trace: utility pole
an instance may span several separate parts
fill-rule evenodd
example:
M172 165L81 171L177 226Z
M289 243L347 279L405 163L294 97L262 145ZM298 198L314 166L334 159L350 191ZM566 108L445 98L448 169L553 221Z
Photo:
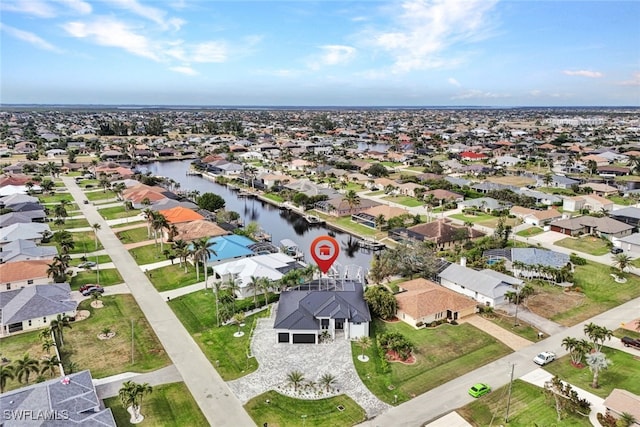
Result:
M511 367L510 381L509 383L508 396L506 412L505 419L505 423L509 423L509 417L510 405L512 390L512 385L513 381L514 371L515 364L512 364Z
M519 325L518 320L518 316L519 298L520 289L516 284L516 305L515 310L514 327L520 326Z
M134 319L131 319L131 360L132 366L134 363Z

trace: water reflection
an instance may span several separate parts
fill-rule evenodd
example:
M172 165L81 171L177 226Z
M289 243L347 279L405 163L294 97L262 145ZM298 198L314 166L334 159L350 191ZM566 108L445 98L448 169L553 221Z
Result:
M342 239L342 249L346 254L349 258L353 258L360 248L359 240L354 238L352 238L354 237L349 235L346 241Z

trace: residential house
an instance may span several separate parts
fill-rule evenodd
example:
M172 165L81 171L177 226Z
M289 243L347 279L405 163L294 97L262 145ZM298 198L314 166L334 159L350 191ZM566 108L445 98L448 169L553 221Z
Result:
M575 196L571 197L567 197L563 199L563 212L580 212L585 208L586 200L579 196Z
M614 203L606 198L593 194L580 196L585 200L584 209L588 209L593 212L609 211L613 210Z
M618 247L622 249L635 255L640 253L640 233L637 232L618 239L612 239L614 246Z
M432 242L437 248L444 249L468 240L474 240L485 235L483 232L474 229L470 227L466 227L453 224L450 219L442 218L431 222L420 224L407 228L398 228L389 231L389 236L394 240L402 242Z
M614 237L619 238L631 235L634 226L606 217L581 216L568 219L564 219L555 221L550 224L551 230L574 237L583 234L591 234L611 240Z
M514 215L525 223L533 225L538 227L542 227L555 220L562 219L562 214L555 209L536 210L517 206L513 206L510 211L510 214Z
M333 189L333 188L321 186L305 178L305 179L296 180L288 183L284 185L284 188L300 193L303 193L309 197L321 195L325 195L330 198L338 196L340 193Z
M438 274L438 278L442 286L464 295L469 296L483 305L494 307L505 302L505 293L515 290L525 284L522 280L488 269L478 271L459 264L451 264Z
M34 241L19 239L6 244L0 248L0 263L34 260L51 260L58 255L58 249L54 246L38 246Z
M41 242L43 234L51 231L48 224L31 222L29 223L15 223L2 228L0 228L0 248L10 242L21 239L24 240L31 240L37 243Z
M484 251L482 256L487 258L489 263L493 260L504 260L505 268L518 278L522 277L529 279L540 277L548 278L548 273L541 267L559 270L568 266L571 267L569 255L562 253L545 249L537 248L505 248L503 249L493 249Z
M202 220L205 218L200 214L191 209L185 208L181 206L178 206L173 208L165 210L157 211L166 218L167 222L174 225L188 222L193 221Z
M428 280L420 278L409 281L399 283L400 292L395 295L398 304L397 317L412 326L417 327L431 323L446 320L457 320L476 313L477 302L466 296L460 294Z
M367 304L364 299L363 287L361 282L343 281L343 290L311 290L307 291L299 290L283 291L280 296L274 327L278 343L301 344L301 343L316 344L320 342L321 333L326 332L334 339L343 335L345 339L355 340L361 337L369 335L369 324L372 318Z
M613 187L603 183L597 183L591 182L578 185L581 188L591 188L592 192L599 196L607 197L618 194L619 190L615 187Z
M177 232L173 235L173 240L194 241L205 237L210 238L217 237L230 234L231 233L222 228L217 224L211 221L203 219L174 224Z
M18 332L38 329L46 326L59 315L75 318L78 302L72 299L70 285L66 283L54 283L37 285L6 291L0 293L0 327L3 336Z
M328 200L316 202L315 207L316 209L329 215L338 217L356 214L372 207L380 205L380 203L370 199L360 199L358 204L351 206L344 197L343 195L339 195L339 196Z
M416 197L416 191L422 190L426 190L427 189L423 186L412 182L408 182L406 183L397 185L398 191L400 195L412 197Z
M90 371L83 371L75 373L71 373L62 378L58 378L13 390L0 395L0 406L5 412L3 427L48 426L116 427L116 423L110 408L103 409L102 401L98 398ZM7 417L5 416L12 413L25 415L31 414L32 420Z
M560 204L563 202L563 198L555 195L533 190L526 188L519 188L521 189L514 190L514 192L523 196L530 197L534 199L537 204L541 204L549 206L552 205Z
M15 212L11 212L1 215L0 216L0 228L3 228L13 224L18 224L36 222L44 223L47 217L46 214L43 210L31 210L33 211Z
M387 205L377 205L379 206L374 206L357 213L351 215L351 220L353 221L371 228L376 229L385 225L377 223L379 217L385 218L384 219L385 224L392 218L407 214L409 212L404 209Z
M256 243L252 240L244 236L233 234L229 234L211 238L209 241L213 243L212 248L215 252L215 254L210 255L207 261L207 265L209 266L220 263L222 261L247 257L255 255L254 251L250 247Z
M615 210L610 211L609 216L614 219L621 222L631 225L635 228L638 228L640 225L640 208L630 206L621 209Z
M556 188L570 189L574 185L580 184L580 181L573 179L567 177L562 175L552 175L552 180L549 186ZM538 180L536 184L537 187L544 187L548 185L544 181L544 177L538 177Z
M26 261L19 261L0 264L0 292L8 291L33 285L44 284L49 284L51 280L48 275L49 264L49 260L30 260Z
M495 158L495 163L497 166L501 166L512 167L517 165L518 164L523 162L523 160L512 156L506 155L502 156L500 156Z
M488 157L487 155L483 153L479 153L468 151L464 151L460 153L460 158L461 160L472 161L479 161L487 159Z
M507 210L511 208L512 204L508 202L504 201L497 200L490 197L483 197L479 198L473 199L468 199L461 202L457 205L461 208L475 208L483 212L487 212Z
M460 194L450 191L442 189L436 189L432 190L424 192L424 199L428 201L433 195L433 201L441 201L442 203L455 202L460 202L464 201L464 195Z
M620 419L624 413L631 415L635 421L631 424L627 426L632 427L636 427L640 426L640 396L623 389L614 388L604 401L603 404L606 409L606 415L609 415L617 419Z

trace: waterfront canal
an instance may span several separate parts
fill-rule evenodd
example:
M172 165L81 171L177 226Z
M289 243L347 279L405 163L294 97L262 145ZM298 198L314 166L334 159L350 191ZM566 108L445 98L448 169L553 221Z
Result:
M268 233L272 235L272 243L278 247L280 241L287 238L293 241L304 251L306 262L313 262L310 253L310 246L315 237L328 234L328 230L322 226L308 224L305 219L294 213L282 210L275 206L253 198L239 198L236 193L225 187L205 178L186 174L189 169L191 161L169 161L167 162L156 162L145 165L138 165L138 169L144 172L148 171L155 175L163 176L179 182L181 191L189 191L196 190L202 193L208 192L217 194L225 199L226 204L225 209L239 213L245 224L255 221ZM340 253L335 265L343 266L356 265L363 268L363 275L368 271L372 256L372 252L356 249L349 250L350 235L336 231L332 231L341 246Z

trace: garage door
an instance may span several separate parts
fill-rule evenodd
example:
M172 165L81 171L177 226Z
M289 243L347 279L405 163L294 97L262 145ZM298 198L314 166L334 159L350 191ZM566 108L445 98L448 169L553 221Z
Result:
M306 343L315 344L315 340L316 338L315 334L293 334L293 342L294 344L301 343Z
M278 342L281 343L289 343L289 333L278 333Z

